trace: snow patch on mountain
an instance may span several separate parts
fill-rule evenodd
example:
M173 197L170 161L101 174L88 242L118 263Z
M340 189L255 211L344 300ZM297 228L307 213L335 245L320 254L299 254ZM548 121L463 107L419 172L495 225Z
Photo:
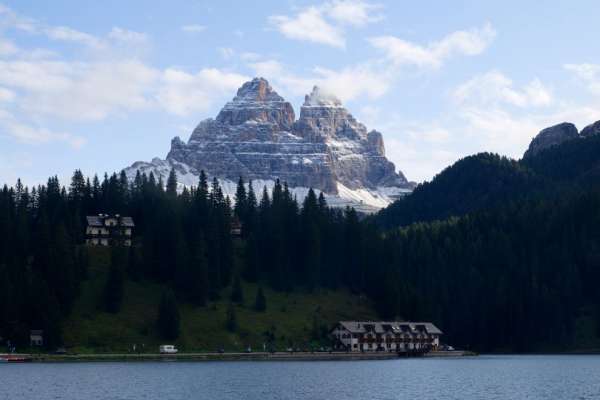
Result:
M414 185L386 158L382 134L374 130L370 131L347 111L336 96L316 87L306 96L297 120L292 105L277 94L264 78L255 78L238 89L236 96L223 107L216 117L201 121L186 142L176 136L171 142L171 148L165 160L156 158L149 162L136 162L125 170L131 178L138 171L166 178L171 168L175 168L180 186L195 186L201 170L221 181L227 194L226 186L231 184L235 192L235 183L241 176L246 181L251 180L259 186L272 187L276 179L287 183L301 202L310 187L325 194L331 205L376 209L384 207L398 197L410 191Z

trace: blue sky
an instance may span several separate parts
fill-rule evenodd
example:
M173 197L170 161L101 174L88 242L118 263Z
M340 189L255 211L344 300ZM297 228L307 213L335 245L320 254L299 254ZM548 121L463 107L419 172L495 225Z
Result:
M564 121L574 122L579 128L600 118L600 26L597 22L600 6L597 1L549 2L519 1L486 2L476 1L369 1L357 0L248 2L220 1L41 1L19 0L0 4L0 183L12 183L20 176L28 185L44 182L51 173L67 179L76 167L88 174L117 171L135 161L166 156L173 135L186 140L198 121L215 115L245 79L263 75L298 111L304 96L315 83L339 96L350 111L368 127L383 132L388 157L413 181L426 180L459 158L482 150L519 158L534 135L544 127Z

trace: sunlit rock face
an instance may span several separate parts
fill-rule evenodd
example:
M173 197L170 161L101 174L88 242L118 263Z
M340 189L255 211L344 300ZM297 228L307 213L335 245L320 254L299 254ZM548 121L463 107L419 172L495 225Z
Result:
M202 169L210 176L235 182L240 176L247 180L259 180L266 181L278 179L287 182L290 187L313 188L330 195L338 195L342 192L367 190L381 200L380 206L394 198L393 193L407 193L412 187L401 172L396 173L394 164L386 159L382 134L374 130L370 131L347 111L333 94L326 93L316 87L307 95L296 120L292 105L275 92L264 78L256 78L239 88L235 97L223 107L216 117L203 120L193 131L187 143L177 137L172 140L170 150L165 161L161 161L160 170L164 171L164 162L172 164L177 169L185 169L186 173L197 174ZM141 163L146 171L151 168L152 163ZM128 175L133 173L133 166L128 169Z

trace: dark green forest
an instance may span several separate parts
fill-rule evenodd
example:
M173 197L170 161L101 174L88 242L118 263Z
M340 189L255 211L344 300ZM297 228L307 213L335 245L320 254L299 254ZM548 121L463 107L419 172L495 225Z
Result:
M310 293L321 288L348 289L371 299L382 319L432 320L445 332L444 340L456 346L481 351L536 351L542 349L565 350L577 348L577 324L582 320L591 321L596 336L600 336L600 292L595 287L600 281L600 190L596 180L600 156L600 137L591 137L549 149L526 161L515 161L487 153L464 158L374 217L361 218L353 209L330 209L323 198L311 190L300 205L284 183L277 182L272 193L240 180L234 200L224 196L217 181L209 182L203 173L197 186L178 193L174 170L166 183L139 173L131 183L124 173L88 180L77 170L66 188L54 177L45 185L29 189L20 184L0 190L0 335L17 343L27 343L29 329L44 329L49 349L62 344L61 320L68 316L86 278L90 256L84 244L85 216L106 213L132 216L136 224L132 248L113 246L103 306L107 312L118 312L125 280L159 282L167 288L161 302L160 320L178 321L176 302L208 308L226 286L239 287L239 281L256 282L277 291ZM169 338L177 336L173 321L158 327ZM233 237L229 230L234 219L242 222L241 238ZM241 249L242 264L237 269L234 262L235 249Z

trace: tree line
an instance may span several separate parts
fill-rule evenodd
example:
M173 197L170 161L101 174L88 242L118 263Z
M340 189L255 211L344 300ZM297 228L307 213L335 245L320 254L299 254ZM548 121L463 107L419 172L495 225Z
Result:
M277 181L271 192L262 187L257 194L252 182L239 181L234 199L225 196L217 180L210 181L202 172L196 187L178 188L176 172L172 170L166 183L152 174L137 174L131 182L124 173L89 180L76 170L68 187L62 187L55 176L45 184L30 189L18 183L12 187L4 186L0 192L0 336L16 343L27 343L30 329L44 329L47 347L61 345L61 320L68 316L79 294L81 282L88 278L89 252L84 244L85 216L106 213L132 216L136 224L133 247L113 247L102 303L105 312L118 312L123 300L123 283L127 280L160 282L167 289L162 297L157 328L164 338L178 335L178 301L203 307L223 296L223 288L231 287L231 303L242 302L241 279L277 290L310 292L322 288L345 288L372 299L382 319L431 320L444 330L448 342L477 350L531 350L543 345L558 347L573 343L577 318L589 317L600 330L600 299L594 286L600 277L600 192L589 189L573 190L558 198L553 196L508 200L503 204L435 222L418 222L402 228L383 230L375 219L361 219L354 209L329 208L324 197L311 189L300 203L285 184ZM268 306L261 288L254 302L259 312ZM232 237L231 227L236 220L241 222L241 238ZM235 331L234 307L229 308L227 328Z

